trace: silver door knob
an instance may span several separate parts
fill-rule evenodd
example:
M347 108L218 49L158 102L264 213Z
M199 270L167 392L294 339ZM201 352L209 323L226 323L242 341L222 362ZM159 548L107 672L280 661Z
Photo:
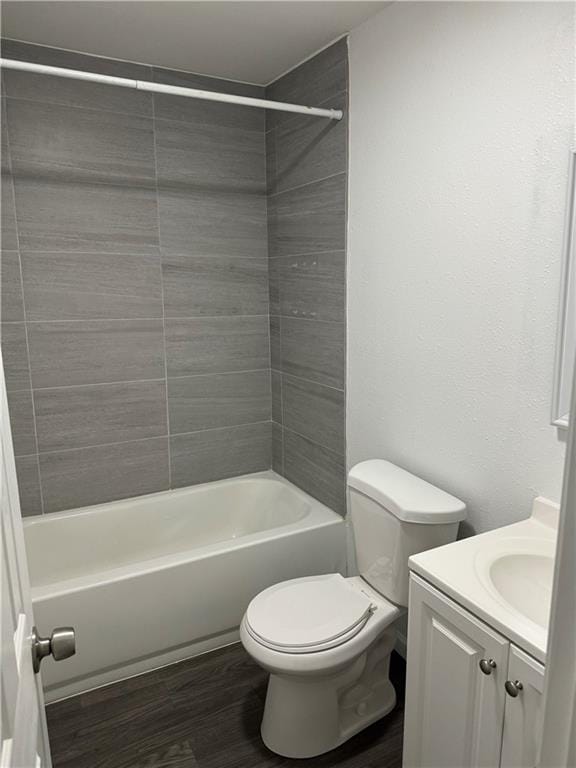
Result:
M73 656L76 652L75 631L73 627L60 627L53 630L50 638L44 638L39 635L36 627L33 627L32 634L32 656L34 672L38 674L42 659L51 654L56 662Z
M479 666L482 672L486 675L491 675L493 670L496 669L497 665L493 659L480 659Z
M505 689L508 695L514 698L518 696L523 689L523 685L519 680L513 681L507 680L505 683Z

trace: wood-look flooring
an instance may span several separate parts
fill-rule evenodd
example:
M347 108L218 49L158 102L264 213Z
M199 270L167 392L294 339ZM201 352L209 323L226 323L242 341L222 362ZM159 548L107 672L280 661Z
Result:
M54 768L278 768L401 768L403 715L404 661L394 653L392 658L391 677L398 694L398 705L394 711L332 752L313 759L291 760L272 754L262 743L259 732L265 697L267 676L237 644L211 653L49 705L47 711Z

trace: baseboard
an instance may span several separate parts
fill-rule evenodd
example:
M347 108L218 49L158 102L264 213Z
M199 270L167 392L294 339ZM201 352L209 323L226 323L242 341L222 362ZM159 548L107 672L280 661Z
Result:
M115 683L213 651L239 641L239 629L219 634L195 643L179 647L168 652L144 658L134 662L109 669L99 673L69 681L61 685L45 688L44 695L46 704L48 704Z

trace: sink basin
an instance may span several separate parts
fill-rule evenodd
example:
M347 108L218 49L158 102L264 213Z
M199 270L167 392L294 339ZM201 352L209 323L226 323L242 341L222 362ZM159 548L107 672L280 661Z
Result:
M448 545L413 555L410 559L411 571L431 584L509 640L541 662L545 662L553 581L554 563L560 506L539 496L534 500L531 517L519 522L460 540Z
M545 629L548 625L551 600L554 565L553 555L529 553L511 553L501 555L494 560L489 567L488 576L495 590L508 605L536 624Z

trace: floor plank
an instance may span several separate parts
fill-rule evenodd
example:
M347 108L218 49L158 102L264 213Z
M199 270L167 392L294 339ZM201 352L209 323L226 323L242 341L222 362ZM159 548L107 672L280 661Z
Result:
M394 711L332 752L313 759L292 760L272 754L262 743L259 732L265 696L267 676L238 644L48 706L47 713L54 768L288 768L401 768L402 756L403 698L405 680L404 661L394 653L392 658L391 678L398 694L398 705Z

